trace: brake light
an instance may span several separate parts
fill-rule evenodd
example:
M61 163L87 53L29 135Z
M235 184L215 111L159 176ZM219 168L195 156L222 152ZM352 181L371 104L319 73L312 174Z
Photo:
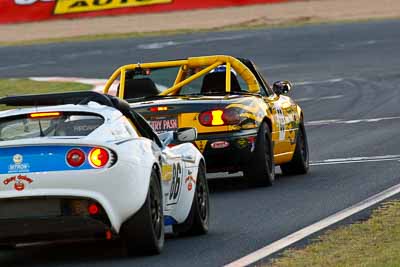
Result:
M150 106L149 111L153 112L168 111L168 107L166 106L160 106L156 107L151 107Z
M98 214L100 210L98 206L96 204L92 204L90 205L89 205L88 209L88 213L93 216Z
M109 161L110 156L108 151L102 148L94 148L90 151L89 156L89 160L92 166L97 168L101 168L105 166Z
M78 167L82 165L85 161L86 157L84 152L82 150L78 149L71 149L67 154L66 159L69 165L73 167Z
M240 121L240 114L236 111L232 109L227 109L223 110L217 109L219 110L211 110L200 113L199 118L200 123L205 126L214 126L231 125L235 125L239 123Z
M61 116L61 113L59 112L36 112L38 113L33 113L29 114L29 116L31 119L40 118L52 118Z

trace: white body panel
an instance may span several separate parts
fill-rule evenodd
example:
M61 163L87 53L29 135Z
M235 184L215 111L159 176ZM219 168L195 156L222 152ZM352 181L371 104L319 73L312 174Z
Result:
M151 140L137 135L137 133L124 116L118 110L95 103L90 103L86 105L68 105L48 107L22 109L10 111L0 112L0 118L37 112L54 111L66 112L71 111L96 113L104 117L104 124L85 137L46 137L0 142L0 148L32 146L98 146L106 148L114 152L117 158L116 163L110 167L99 169L56 171L23 173L33 180L23 191L17 191L11 186L3 184L3 180L10 176L10 173L0 173L0 199L37 197L48 196L89 198L97 201L104 209L110 221L113 230L118 233L122 224L142 207L148 193L150 176L155 165L161 171L162 189L163 194L165 216L172 218L175 223L182 223L187 217L191 208L195 189L195 181L185 179L191 176L196 180L199 163L203 159L200 152L190 143L181 144L172 148L158 146ZM171 176L165 171L174 166L180 165L182 169L179 178L182 180L178 183L179 195L174 200L170 199L171 189L176 189ZM49 161L42 164L51 164ZM192 185L188 187L190 181Z

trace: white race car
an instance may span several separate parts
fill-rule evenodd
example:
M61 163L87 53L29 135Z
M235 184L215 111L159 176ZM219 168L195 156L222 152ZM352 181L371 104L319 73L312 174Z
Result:
M23 108L0 112L0 244L5 245L45 241L87 238L123 239L129 254L156 254L162 250L164 243L164 225L172 225L173 231L182 234L204 234L208 231L209 219L209 196L205 173L205 162L200 152L190 143L167 147L171 141L189 142L196 138L197 132L193 127L157 135L142 117L130 109L127 103L114 97L93 92L74 92L69 93L7 97L0 99L0 104L11 106L32 106Z

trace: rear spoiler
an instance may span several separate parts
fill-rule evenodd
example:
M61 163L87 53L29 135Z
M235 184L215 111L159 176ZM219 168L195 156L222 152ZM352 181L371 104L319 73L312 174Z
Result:
M42 94L31 95L9 96L0 98L0 104L17 107L26 106L44 106L63 105L67 104L82 105L86 105L90 102L95 102L99 104L115 108L116 109L126 116L132 116L131 113L135 111L131 111L129 104L124 100L117 98L117 97L93 91L79 91L77 92L56 93Z
M84 105L90 102L96 102L100 104L112 107L116 107L115 106L109 96L97 92L91 91L79 91L81 92L76 92L56 93L29 95L7 96L0 99L0 103L9 106L48 106L69 104Z

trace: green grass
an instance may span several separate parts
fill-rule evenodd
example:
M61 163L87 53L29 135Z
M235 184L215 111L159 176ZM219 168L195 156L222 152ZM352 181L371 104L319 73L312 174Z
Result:
M0 79L0 97L7 96L16 95L33 94L48 93L55 92L53 93L61 92L91 90L93 86L84 84L68 82L43 82L35 81L27 79ZM0 110L8 109L4 106L0 105Z
M310 18L299 18L298 20L290 21L284 23L278 24L258 23L253 21L230 25L222 27L218 27L207 29L184 29L147 32L137 32L113 34L106 34L90 35L74 37L55 38L43 39L34 39L26 41L22 41L0 42L0 46L20 46L40 44L72 42L82 42L102 40L123 39L157 36L169 36L186 34L190 33L209 32L231 31L264 29L273 28L280 28L299 27L307 25L332 24L345 23L350 23L374 21L389 20L385 18L379 19L380 18L351 20L347 19L331 21L323 20L313 20ZM398 19L399 18L394 18L391 20Z
M322 266L326 267L335 266L345 266L354 267L361 266L365 267L386 266L390 267L400 266L400 201L392 201L382 205L382 206L373 212L371 218L367 221L341 227L335 230L328 231L309 245L302 249L290 249L284 252L282 257L274 260L271 264L267 265L277 267L283 266L287 267L308 266Z

